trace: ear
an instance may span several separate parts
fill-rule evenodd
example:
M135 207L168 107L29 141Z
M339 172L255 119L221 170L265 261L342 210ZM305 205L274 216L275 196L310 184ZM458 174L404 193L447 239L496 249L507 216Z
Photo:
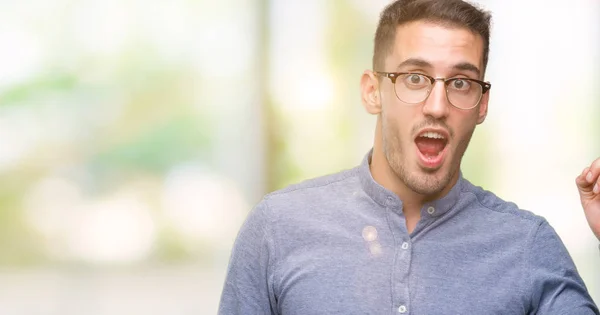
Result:
M483 93L480 103L478 111L478 115L477 124L480 124L484 122L487 115L488 109L488 105L490 93L492 91L488 90L484 95Z
M361 88L361 93L362 103L368 113L375 115L379 114L381 111L381 99L379 91L379 81L375 75L372 70L365 70L361 78L360 84Z

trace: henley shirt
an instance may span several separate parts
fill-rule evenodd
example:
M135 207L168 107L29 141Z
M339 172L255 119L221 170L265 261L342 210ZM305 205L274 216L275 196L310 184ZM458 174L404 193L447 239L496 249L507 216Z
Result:
M446 196L423 205L419 222L412 233L408 234L402 203L399 197L374 181L369 170L370 151L360 166L335 174L309 180L269 194L250 212L235 241L220 302L219 314L247 315L262 314L303 315L344 314L411 314L424 315L447 314L503 314L578 315L599 313L567 250L558 235L546 220L470 183L462 175Z

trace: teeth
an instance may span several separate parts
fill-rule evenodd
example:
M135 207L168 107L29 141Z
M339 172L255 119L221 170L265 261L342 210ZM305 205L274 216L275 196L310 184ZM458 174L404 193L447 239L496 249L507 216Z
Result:
M436 132L427 132L425 133L424 133L420 136L423 137L437 139L444 139L446 138L442 135Z

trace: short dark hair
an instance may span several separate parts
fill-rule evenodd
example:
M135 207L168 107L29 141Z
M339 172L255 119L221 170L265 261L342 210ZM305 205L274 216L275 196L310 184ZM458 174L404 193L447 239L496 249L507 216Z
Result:
M420 20L434 23L450 27L463 27L482 37L484 46L483 57L484 72L487 65L489 52L489 43L491 23L491 13L483 10L467 2L460 0L397 0L388 5L381 13L375 36L374 44L373 65L373 70L383 71L384 63L386 56L392 52L396 34L397 27L406 23Z

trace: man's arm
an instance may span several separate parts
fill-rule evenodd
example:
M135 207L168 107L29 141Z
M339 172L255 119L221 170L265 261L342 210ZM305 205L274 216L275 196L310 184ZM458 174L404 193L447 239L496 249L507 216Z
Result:
M576 182L579 192L582 206L584 210L586 218L595 236L600 240L600 158L597 158L590 166L585 168L581 174L577 177Z
M272 265L274 252L270 230L271 227L268 218L266 201L261 201L249 214L241 228L233 247L228 268L225 282L221 297L218 315L245 315L249 314L266 315L272 315L277 314L272 284Z
M596 315L600 314L577 271L575 266L567 250L553 228L544 220L537 228L530 239L529 250L526 256L527 260L525 272L528 277L532 291L532 314L547 315L560 315L564 314L581 315Z

